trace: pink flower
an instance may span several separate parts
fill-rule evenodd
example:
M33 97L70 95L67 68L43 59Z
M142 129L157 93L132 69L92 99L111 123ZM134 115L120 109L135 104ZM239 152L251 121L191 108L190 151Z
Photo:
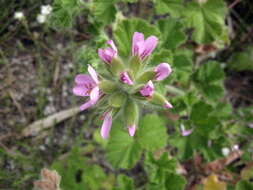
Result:
M120 80L124 83L129 85L133 85L134 84L132 80L130 78L127 72L121 72L120 75Z
M111 112L107 112L104 117L104 119L101 129L100 133L103 139L104 137L104 139L108 138L111 128L112 123L112 119Z
M156 66L154 70L156 73L155 80L160 81L164 79L168 76L169 76L172 71L172 70L169 64L167 63L163 63L159 64L157 67Z
M136 125L134 124L130 126L128 126L128 131L130 136L134 136L136 129Z
M154 86L151 80L149 81L148 82L145 86L141 88L140 92L142 96L149 97L151 97L153 95L154 91Z
M164 105L164 108L170 109L173 108L172 104L167 101L166 101Z
M146 57L150 55L157 45L158 40L155 36L151 36L144 40L144 35L142 33L136 32L135 32L132 39L132 55L135 56L139 56L141 60L145 59Z
M193 131L193 129L191 129L185 130L185 128L183 124L180 125L181 130L181 134L182 136L186 136L190 135Z
M78 74L75 78L75 82L76 84L74 88L73 89L73 93L78 96L90 96L90 100L82 105L80 107L81 110L84 110L94 105L98 101L99 97L99 90L98 83L99 83L97 75L95 70L89 65L88 68L89 75L85 74Z
M112 59L116 57L117 57L117 49L113 41L111 40L107 41L107 44L111 45L109 46L112 46L105 49L101 49L101 47L98 51L99 56L103 61L107 63L111 63Z

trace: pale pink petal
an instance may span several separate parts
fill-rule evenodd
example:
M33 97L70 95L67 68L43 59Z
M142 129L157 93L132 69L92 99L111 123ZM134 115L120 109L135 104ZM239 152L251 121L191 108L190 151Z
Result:
M193 129L188 129L190 130L184 130L181 132L182 136L186 136L190 135L193 131Z
M109 44L112 48L117 54L117 48L113 41L114 40L109 40L108 39L107 44Z
M134 34L132 40L132 55L139 55L140 50L142 47L143 42L144 44L144 36L143 34L138 32L134 32Z
M172 104L167 101L166 101L164 105L165 108L169 109L173 108Z
M98 54L101 59L105 62L109 63L109 59L108 61L106 54L105 56L104 50L100 48L99 50L98 48Z
M92 101L90 99L89 101L80 106L80 110L82 111L85 110L90 107L94 105Z
M77 96L89 96L89 89L87 88L83 85L76 85L73 89L73 93Z
M148 37L145 41L143 45L145 49L141 53L140 57L141 59L145 59L146 57L150 55L157 45L158 41L157 37L153 36L149 36L151 37Z
M108 138L112 123L112 117L110 112L109 112L105 115L104 119L101 129L100 133L103 139L104 137L104 139Z
M248 124L249 127L252 128L253 128L253 123Z
M77 84L83 84L94 83L93 79L88 75L86 74L78 74L77 76L76 74L75 81Z
M130 136L134 136L136 129L135 123L134 125L128 126L128 131Z
M98 77L96 72L89 64L88 67L88 71L95 83L98 84L99 80L98 82Z
M140 92L142 96L149 97L153 95L154 91L154 86L151 80L149 81L148 82L145 86L141 88Z
M169 64L167 63L163 63L159 64L159 65L155 67L154 71L156 72L155 80L160 81L164 79L170 75L172 71L172 70Z
M133 85L134 84L132 80L130 78L127 72L124 72L120 73L120 80L124 83L129 85Z
M90 101L94 104L98 101L99 97L99 87L97 86L91 90L90 95Z

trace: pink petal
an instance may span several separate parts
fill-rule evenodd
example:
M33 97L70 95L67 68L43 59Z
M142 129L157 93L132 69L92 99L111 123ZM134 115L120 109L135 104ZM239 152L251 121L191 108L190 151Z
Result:
M83 85L76 85L73 89L73 94L75 94L77 96L89 96L88 91L90 90Z
M117 54L117 48L113 41L114 40L109 40L108 39L107 44L109 44L112 48Z
M112 123L112 117L110 112L109 112L105 115L104 119L101 129L100 133L103 139L104 137L104 139L108 138Z
M143 88L141 88L140 92L142 96L149 97L153 95L154 91L154 86L151 80L149 81L148 82Z
M99 97L99 87L97 86L91 90L90 95L90 101L94 104L98 101Z
M93 79L88 75L86 74L78 74L77 76L76 74L75 81L77 84L81 84L94 83Z
M135 123L134 125L130 126L128 126L128 131L130 136L134 136L136 129Z
M88 66L88 71L90 75L96 84L98 84L99 80L98 82L98 77L96 72L89 64Z
M163 63L159 64L157 67L156 66L154 70L156 73L155 80L160 81L164 79L169 76L172 71L172 70L169 64L167 63Z
M89 100L89 101L80 106L80 110L82 111L85 110L90 107L94 105L92 102L92 101Z
M184 130L181 132L182 136L186 136L190 135L193 131L193 129L188 129L190 130Z
M132 80L130 78L127 72L124 72L120 73L120 80L124 83L129 85L133 85L134 84Z
M164 105L165 108L169 109L173 108L172 104L167 101L166 101Z
M99 50L98 48L98 54L101 59L105 62L109 63L109 59L108 61L106 54L105 56L104 50L100 48Z
M144 42L144 36L143 34L138 32L134 32L134 34L132 40L132 55L139 55L140 50L141 46Z
M141 58L142 59L143 59L150 55L157 45L158 41L157 37L153 36L149 36L151 37L148 37L145 41L143 45L145 49L143 51L140 56Z

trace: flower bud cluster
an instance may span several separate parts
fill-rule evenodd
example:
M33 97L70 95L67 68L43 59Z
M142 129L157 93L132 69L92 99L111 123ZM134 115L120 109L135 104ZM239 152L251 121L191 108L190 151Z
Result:
M130 59L124 62L120 59L117 48L113 41L109 40L107 43L110 47L98 50L98 55L105 64L107 74L103 73L99 74L88 64L88 74L78 74L75 78L75 85L73 89L73 93L78 96L89 97L89 100L79 107L82 111L96 104L98 108L103 110L103 122L100 133L103 138L108 138L113 119L121 114L124 120L130 136L134 136L138 124L140 105L145 104L149 104L161 106L162 108L169 109L173 107L162 94L158 93L155 88L155 84L169 76L171 74L172 70L168 63L159 63L156 67L150 68L147 67L146 61L157 45L158 41L157 37L151 35L145 40L143 33L135 32L132 39L132 51Z

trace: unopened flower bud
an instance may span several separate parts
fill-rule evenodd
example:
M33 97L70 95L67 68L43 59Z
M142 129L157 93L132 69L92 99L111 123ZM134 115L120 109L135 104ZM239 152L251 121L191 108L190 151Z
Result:
M133 125L128 126L128 131L130 136L134 136L136 129L136 125L135 124Z
M133 85L134 84L132 80L130 78L127 72L123 72L121 73L120 74L120 78L121 82L122 82L129 85Z
M150 99L151 103L162 106L165 108L168 108L169 109L174 107L169 103L165 97L157 92L154 92L154 93L151 100Z
M117 88L116 84L108 80L104 80L99 83L99 87L102 91L102 92L106 94L110 94L114 92L114 91L118 89Z
M105 49L101 49L101 47L98 51L99 57L105 62L109 64L112 62L113 58L116 58L117 56L117 49L113 41L111 40L107 41L107 44L111 45L109 46L112 46Z
M145 85L145 86L141 88L140 92L142 96L147 97L151 97L153 95L154 91L154 86L151 80Z
M124 93L120 92L116 92L109 97L109 102L108 100L109 105L116 108L120 107L125 103L126 99L126 95Z
M148 81L153 80L156 74L153 70L149 70L145 72L141 75L141 76L137 78L137 82L139 83L146 84Z
M156 67L155 67L154 71L156 72L155 79L155 80L160 81L164 79L169 76L172 71L172 70L169 64L167 63L162 63L160 64Z
M134 136L136 128L136 125L138 121L139 115L139 109L137 103L133 100L129 99L126 104L124 111L124 113L126 120L126 124L128 128L129 134L130 136Z

